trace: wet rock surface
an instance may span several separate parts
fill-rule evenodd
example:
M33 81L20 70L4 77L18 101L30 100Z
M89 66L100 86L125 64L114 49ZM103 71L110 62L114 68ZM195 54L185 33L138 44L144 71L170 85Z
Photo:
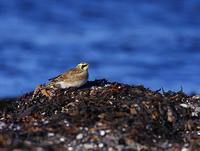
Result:
M188 96L182 92L172 92L152 91L141 86L133 86L117 83L111 83L104 80L89 81L84 87L78 89L56 90L55 95L50 99L39 94L32 100L32 92L17 98L11 99L5 99L0 101L0 150L32 150L37 151L50 150L74 150L78 151L85 150L107 150L111 151L120 150L126 151L144 150L195 151L200 149L200 96Z

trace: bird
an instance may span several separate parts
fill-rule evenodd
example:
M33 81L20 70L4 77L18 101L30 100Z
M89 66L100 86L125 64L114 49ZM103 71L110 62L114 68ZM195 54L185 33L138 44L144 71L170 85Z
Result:
M83 86L88 80L89 74L88 72L89 64L84 62L81 62L75 67L67 71L60 75L53 78L49 79L49 84L47 84L47 87L54 87L62 89L71 88L71 87L76 88Z
M88 71L89 65L88 63L82 62L75 67L71 69L70 69L62 74L50 79L48 83L44 85L41 84L36 87L33 93L32 99L34 99L37 94L40 93L49 98L51 98L54 94L54 90L61 89L74 88L78 88L82 86L87 83L89 75ZM53 89L53 93L52 91Z

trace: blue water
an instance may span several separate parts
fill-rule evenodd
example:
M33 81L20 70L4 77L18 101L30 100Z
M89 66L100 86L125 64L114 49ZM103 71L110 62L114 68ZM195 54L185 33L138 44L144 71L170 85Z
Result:
M182 88L188 93L195 92L200 93L200 1L196 0L170 0L166 1L132 0L86 0L82 1L70 0L61 0L57 1L49 0L38 1L34 0L0 0L0 97L16 96L32 90L40 83L45 83L48 79L57 75L74 66L81 61L85 61L90 63L90 80L105 78L110 81L115 81L138 85L141 84L154 90L161 88L178 91Z

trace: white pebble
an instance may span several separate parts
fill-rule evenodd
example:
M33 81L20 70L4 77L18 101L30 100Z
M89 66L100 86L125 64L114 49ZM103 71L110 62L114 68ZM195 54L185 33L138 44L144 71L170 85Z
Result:
M103 136L107 133L103 130L101 130L100 133L101 136Z
M196 95L191 98L195 99L200 99L200 95Z
M188 105L183 103L179 105L184 108L188 108Z
M34 126L38 126L38 123L36 122L33 123Z
M110 101L108 102L112 105L114 104Z
M111 84L107 84L103 87L109 87L110 85Z
M103 148L105 146L103 145L105 144L102 143L98 144L99 149L100 148Z
M44 112L42 113L41 114L41 115L45 115L47 113Z
M48 133L48 137L52 137L56 134L53 133Z
M64 136L63 138L62 136L60 139L60 142L64 142L65 140Z
M71 151L73 150L73 147L68 147L68 150Z
M94 149L95 147L95 145L93 144L84 144L85 149L89 149L87 150L91 149Z
M77 139L82 139L83 138L83 134L81 133L77 135L76 138Z
M186 148L184 147L180 150L183 151L189 151L189 148Z

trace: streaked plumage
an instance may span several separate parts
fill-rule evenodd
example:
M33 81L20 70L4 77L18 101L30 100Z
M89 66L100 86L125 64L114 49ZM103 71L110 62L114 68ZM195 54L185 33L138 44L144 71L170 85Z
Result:
M82 86L87 82L89 74L88 73L88 69L89 65L86 63L81 63L76 66L76 67L71 69L60 75L54 78L50 79L49 78L50 82L49 84L47 85L52 86L56 87L55 86L63 89L71 87L80 87Z

